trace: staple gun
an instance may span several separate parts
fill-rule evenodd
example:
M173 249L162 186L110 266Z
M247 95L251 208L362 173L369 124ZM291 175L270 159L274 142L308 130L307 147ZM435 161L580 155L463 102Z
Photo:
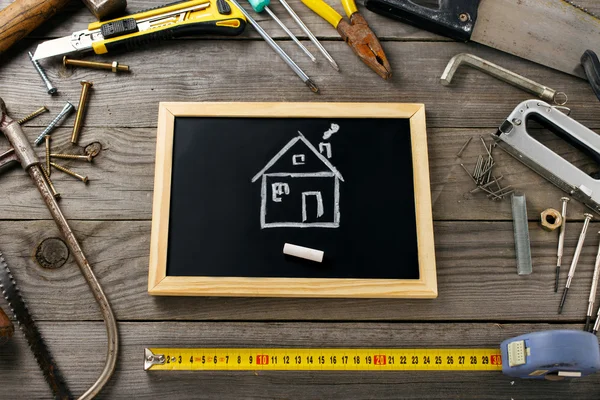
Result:
M539 100L528 100L518 105L501 125L496 133L492 135L501 148L534 171L594 211L600 213L600 181L597 176L591 176L579 169L531 136L527 129L527 121L534 120L590 157L600 166L600 136L583 125L549 104Z

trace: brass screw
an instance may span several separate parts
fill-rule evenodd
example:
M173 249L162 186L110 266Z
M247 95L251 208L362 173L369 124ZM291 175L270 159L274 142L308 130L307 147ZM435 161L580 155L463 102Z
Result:
M98 69L112 70L110 71L115 72L125 72L129 71L129 65L122 65L115 61L111 63L95 62L85 61L81 60L69 59L65 56L63 58L63 65L65 66L70 65L86 67Z
M84 155L66 154L54 153L49 156L53 158L65 159L69 159L84 160L89 162L93 162L93 157L90 155Z
M80 175L65 167L57 164L53 162L50 162L50 165L55 168L82 181L82 182L86 183L88 182L88 178L89 177Z
M45 137L46 153L46 160L45 158L46 166L46 171L49 177L51 176L50 159L50 143L51 137L50 135L46 135Z
M51 190L53 196L57 199L61 198L60 197L60 195L56 190L48 174L44 168L40 168Z
M45 106L42 106L42 107L23 118L18 121L18 124L21 125L31 120L41 114L49 111Z
M82 90L78 106L71 139L71 143L76 144L78 140L79 133L81 128L87 102L89 90L93 85L93 83L88 81L81 81Z

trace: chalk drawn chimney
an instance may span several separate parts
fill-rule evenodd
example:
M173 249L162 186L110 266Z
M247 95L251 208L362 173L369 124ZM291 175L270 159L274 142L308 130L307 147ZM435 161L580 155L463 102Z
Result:
M321 154L325 154L325 156L329 159L331 159L332 156L331 143L328 143L322 142L320 143L319 144L319 151Z
M343 177L328 159L331 155L331 147L329 143L323 143L319 144L320 152L299 132L299 134L287 143L251 180L251 182L261 181L261 201L260 220L261 228L338 228L340 224L340 182L344 181ZM327 154L327 159L322 153Z

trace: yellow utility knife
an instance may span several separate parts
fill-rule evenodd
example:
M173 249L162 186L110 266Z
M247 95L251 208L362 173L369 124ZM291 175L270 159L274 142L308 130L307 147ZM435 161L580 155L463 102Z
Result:
M246 19L239 9L231 4L228 0L194 0L190 1L180 1L112 20L91 23L86 30L78 31L69 36L44 42L37 47L33 59L37 60L55 56L60 56L93 50L97 54L102 54L122 49L131 50L156 40L161 40L210 34L234 36L242 33L246 25Z

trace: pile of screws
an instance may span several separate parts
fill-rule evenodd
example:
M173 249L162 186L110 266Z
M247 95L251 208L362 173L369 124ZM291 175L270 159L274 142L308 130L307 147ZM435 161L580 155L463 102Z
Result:
M500 182L504 177L501 175L497 177L492 174L495 163L492 153L497 144L492 143L488 146L484 138L480 136L481 143L482 143L486 153L478 156L473 172L469 172L463 163L460 164L461 166L473 181L477 187L469 193L475 193L479 191L487 193L487 198L495 200L500 200L515 191L511 186L501 187ZM473 138L469 138L459 151L457 157L461 158L464 151Z
M86 184L87 184L89 180L87 176L81 175L62 165L53 162L52 159L57 159L76 160L92 162L94 158L90 155L65 154L59 153L52 153L50 145L51 137L49 134L44 137L46 146L45 168L42 168L44 175L54 197L58 199L60 195L56 190L50 178L52 169L53 168L60 171L81 181Z

